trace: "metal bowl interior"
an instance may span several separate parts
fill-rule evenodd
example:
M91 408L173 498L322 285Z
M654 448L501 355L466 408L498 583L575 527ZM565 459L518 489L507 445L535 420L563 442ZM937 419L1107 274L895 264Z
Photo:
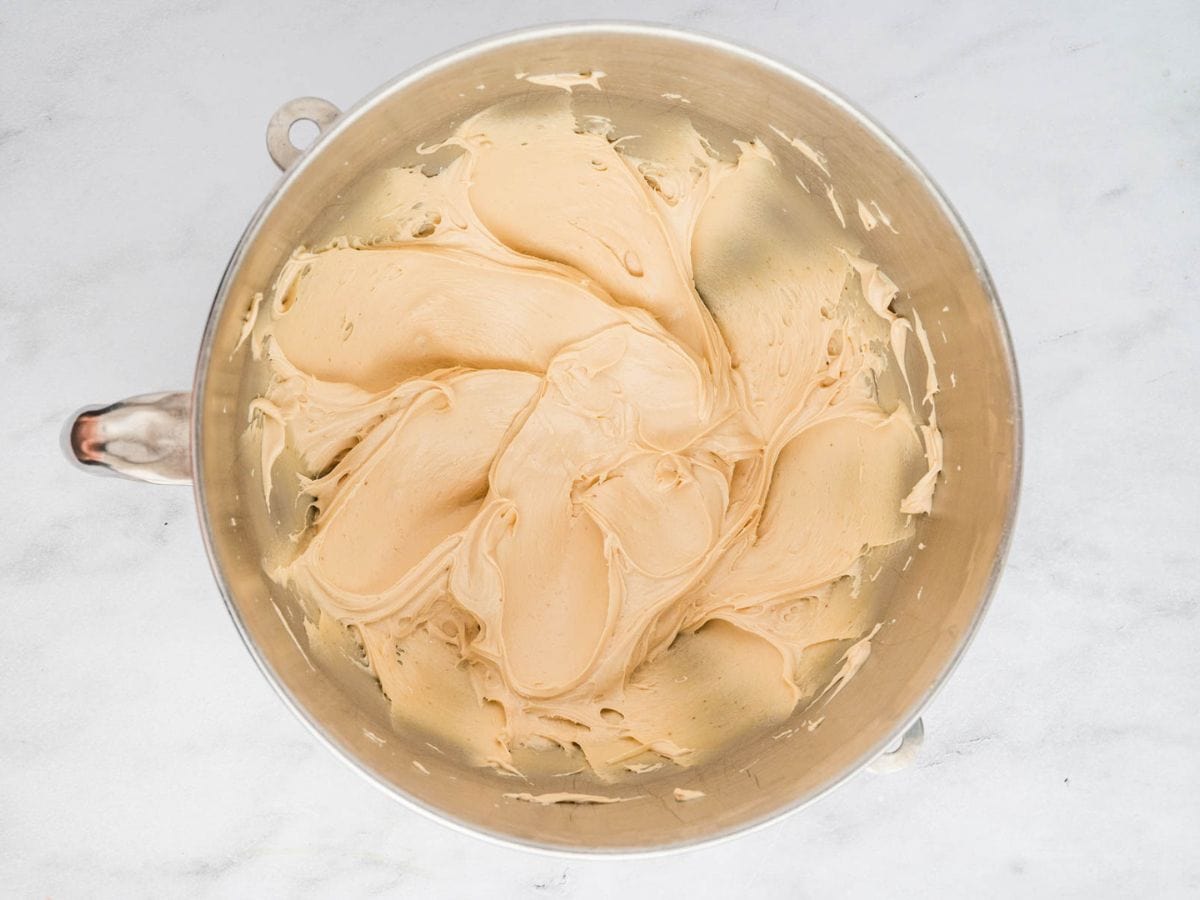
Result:
M553 850L599 853L650 852L726 837L803 806L859 769L908 726L951 670L977 626L995 584L1011 526L1019 477L1020 425L1015 369L1001 313L983 265L960 223L925 175L882 131L822 86L770 60L708 38L647 26L558 26L498 38L446 55L386 86L343 116L287 175L249 226L230 264L213 307L198 366L193 437L197 497L212 563L231 612L249 648L284 700L334 751L392 795L446 823L498 840ZM263 561L277 532L263 508L254 451L243 438L251 382L235 347L251 295L266 288L295 245L311 240L316 218L359 174L440 133L483 107L531 89L516 73L603 70L604 94L667 109L670 93L688 98L688 111L741 135L766 137L784 165L800 165L799 152L772 138L769 125L801 136L824 154L840 196L873 200L889 213L898 233L882 227L861 234L864 255L880 263L928 326L943 381L955 376L938 399L946 461L933 515L918 525L924 550L889 574L888 626L877 636L869 663L824 710L822 727L775 741L770 733L729 751L719 763L681 772L670 766L637 785L640 800L610 805L544 807L503 799L504 792L572 789L561 782L527 785L431 752L425 735L393 727L385 702L370 679L331 664L310 646L298 604L265 576ZM703 802L677 803L670 800L674 787L699 788L707 795Z

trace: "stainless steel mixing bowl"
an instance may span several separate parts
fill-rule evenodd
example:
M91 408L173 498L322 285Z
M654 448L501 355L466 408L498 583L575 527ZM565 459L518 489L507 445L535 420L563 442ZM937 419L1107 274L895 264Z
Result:
M145 480L193 483L206 546L220 590L250 652L287 705L339 756L395 798L445 823L496 840L554 850L597 853L648 852L710 841L749 829L802 807L868 765L892 769L911 756L920 734L919 712L945 680L976 630L997 581L1013 520L1019 480L1020 412L1014 361L994 289L963 225L924 172L878 126L822 85L772 60L707 37L643 25L598 24L541 28L485 40L427 63L383 87L345 113L314 97L286 103L269 124L267 147L286 173L249 224L221 281L202 340L193 392L142 397L83 413L67 427L71 455L79 461ZM770 137L769 124L799 135L824 154L840 196L869 198L889 213L898 233L882 227L862 232L863 255L881 263L931 329L942 379L956 382L938 398L946 461L932 516L919 522L919 540L926 545L905 570L893 572L887 620L866 666L825 709L822 727L776 741L770 734L731 749L719 763L683 772L669 767L638 783L639 800L609 805L540 806L503 798L505 792L570 790L562 778L528 784L457 764L429 750L425 735L394 728L375 684L329 664L309 644L298 605L265 576L261 561L276 533L263 508L253 450L243 441L249 392L244 353L233 353L250 296L267 286L292 249L309 238L315 217L361 173L442 132L485 105L532 90L516 73L574 72L602 69L604 93L666 108L685 96L688 113L746 136ZM287 139L291 123L313 119L323 133L304 153ZM675 786L705 791L705 800L676 804L670 797ZM781 164L801 167L798 151L776 141ZM899 736L901 749L886 753Z

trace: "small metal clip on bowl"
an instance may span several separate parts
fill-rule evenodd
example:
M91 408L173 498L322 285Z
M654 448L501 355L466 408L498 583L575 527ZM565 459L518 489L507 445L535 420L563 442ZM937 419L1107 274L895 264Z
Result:
M287 102L276 111L269 121L266 135L268 151L272 159L281 170L285 170L295 163L308 148L295 146L292 134L294 126L301 122L310 122L317 127L319 134L327 130L340 114L340 110L329 101L316 97L300 97Z

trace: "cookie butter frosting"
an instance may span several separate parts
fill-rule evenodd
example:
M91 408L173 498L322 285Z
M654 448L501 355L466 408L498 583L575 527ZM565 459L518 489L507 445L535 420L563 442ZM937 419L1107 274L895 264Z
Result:
M583 761L603 778L703 760L748 731L787 717L801 700L837 693L869 653L877 611L859 595L864 556L911 538L914 516L928 511L940 458L932 370L917 397L904 361L909 322L890 308L897 288L875 265L855 255L840 225L803 232L781 228L785 204L811 202L765 144L736 141L725 159L683 119L668 121L654 137L616 140L609 122L573 114L570 95L499 106L475 115L429 152L457 154L434 175L416 167L381 171L341 219L342 237L318 249L298 248L263 301L250 344L269 369L269 384L249 412L261 451L267 502L309 505L309 522L273 575L311 605L317 639L350 636L401 721L442 736L474 762L512 770L554 748Z

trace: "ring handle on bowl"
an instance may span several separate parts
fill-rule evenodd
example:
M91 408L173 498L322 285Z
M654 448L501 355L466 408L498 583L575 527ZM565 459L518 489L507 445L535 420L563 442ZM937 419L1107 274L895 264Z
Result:
M283 104L272 116L267 127L266 138L268 151L272 159L281 170L286 170L306 152L307 148L298 147L292 142L291 129L297 122L306 121L312 122L318 129L318 137L325 132L341 112L337 106L326 100L316 97L300 97Z
M95 472L114 474L131 479L161 484L187 484L191 482L190 419L191 394L186 392L167 392L136 396L107 406L86 408L69 419L63 433L64 448L69 459Z
M924 738L924 729L923 722L919 717L905 732L901 737L899 745L894 749L883 753L866 766L867 770L873 774L888 774L900 771L911 766L915 761Z

